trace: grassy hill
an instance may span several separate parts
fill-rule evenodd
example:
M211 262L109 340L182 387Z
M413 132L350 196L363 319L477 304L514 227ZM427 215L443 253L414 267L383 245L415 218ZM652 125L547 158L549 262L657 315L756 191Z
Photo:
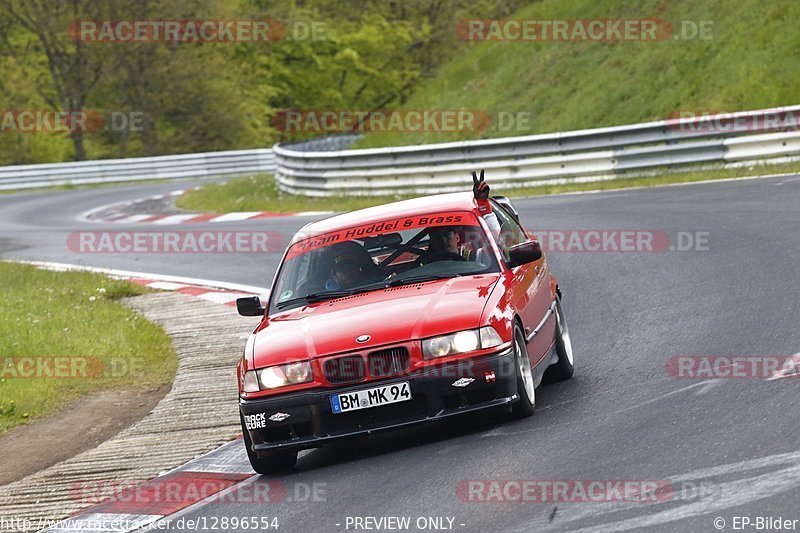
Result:
M464 53L443 67L435 77L420 85L403 107L410 109L485 109L493 124L484 132L370 133L357 147L369 147L541 133L624 124L665 118L677 110L702 109L734 111L800 103L800 61L800 35L795 26L800 17L800 3L793 0L678 0L540 0L520 9L511 19L551 19L656 18L670 21L679 29L682 21L711 21L711 39L601 42L591 41L545 42L464 42ZM530 123L503 131L497 126L499 113L529 112Z

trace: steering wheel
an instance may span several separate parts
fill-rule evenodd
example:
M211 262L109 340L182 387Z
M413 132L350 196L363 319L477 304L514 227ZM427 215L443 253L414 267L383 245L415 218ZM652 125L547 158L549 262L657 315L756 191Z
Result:
M448 251L441 251L424 258L424 261L428 263L437 261L446 260L463 261L467 261L464 257L457 253Z

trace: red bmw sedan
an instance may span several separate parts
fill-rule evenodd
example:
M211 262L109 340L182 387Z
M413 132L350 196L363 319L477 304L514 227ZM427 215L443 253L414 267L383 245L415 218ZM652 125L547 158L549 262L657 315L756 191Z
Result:
M294 467L299 450L319 447L334 440L423 423L489 408L523 418L534 414L536 389L542 381L566 380L573 375L572 347L561 303L561 292L537 240L521 227L514 207L504 197L490 197L481 177L474 192L423 197L342 214L306 225L292 240L277 271L268 303L254 297L237 300L240 315L263 317L249 339L237 369L240 415L247 452L254 471L264 474Z

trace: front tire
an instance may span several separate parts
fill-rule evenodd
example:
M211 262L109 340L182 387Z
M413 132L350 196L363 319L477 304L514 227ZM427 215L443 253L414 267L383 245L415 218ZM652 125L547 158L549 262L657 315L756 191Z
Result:
M545 374L545 379L549 382L555 382L570 379L574 373L574 361L571 341L567 324L562 307L561 308L560 298L556 298L556 306L555 310L556 320L556 336L555 343L558 362L548 368Z
M535 390L533 374L523 333L518 324L514 325L514 341L513 348L516 361L517 394L519 398L517 402L513 404L511 413L512 418L519 419L530 417L534 414L535 408Z
M257 453L252 450L252 443L247 429L244 424L244 419L241 419L245 447L251 466L256 473L265 475L289 471L295 466L297 459L298 452L274 452L269 454L265 457L260 457Z

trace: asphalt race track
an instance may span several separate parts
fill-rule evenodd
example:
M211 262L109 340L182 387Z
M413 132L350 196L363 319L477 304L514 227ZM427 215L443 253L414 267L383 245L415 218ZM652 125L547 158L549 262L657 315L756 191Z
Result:
M800 518L800 415L798 379L680 379L669 376L666 361L678 355L790 355L800 352L800 310L797 279L800 268L800 176L516 200L515 205L528 229L653 229L671 234L707 232L708 249L651 252L551 252L548 257L564 291L564 306L576 352L575 379L537 389L537 415L523 421L501 424L487 417L470 417L446 424L384 434L301 454L296 471L279 479L290 487L316 484L323 489L318 501L285 501L266 504L216 502L189 508L183 517L275 516L282 532L355 531L352 517L411 517L411 532L420 517L452 517L452 530L468 532L562 530L620 531L646 528L657 531L715 531L714 519L722 517L730 531L735 516ZM174 255L80 254L67 250L67 234L81 230L162 230L170 227L79 222L78 215L97 206L167 192L186 185L168 184L0 195L0 252L3 258L52 261L269 286L280 254L193 254L176 259ZM652 480L672 484L672 493L654 502L468 502L457 489L466 480ZM289 217L213 224L214 229L278 231L287 239L312 217ZM256 475L242 483L257 485L276 481ZM179 229L203 230L213 226L201 223Z

